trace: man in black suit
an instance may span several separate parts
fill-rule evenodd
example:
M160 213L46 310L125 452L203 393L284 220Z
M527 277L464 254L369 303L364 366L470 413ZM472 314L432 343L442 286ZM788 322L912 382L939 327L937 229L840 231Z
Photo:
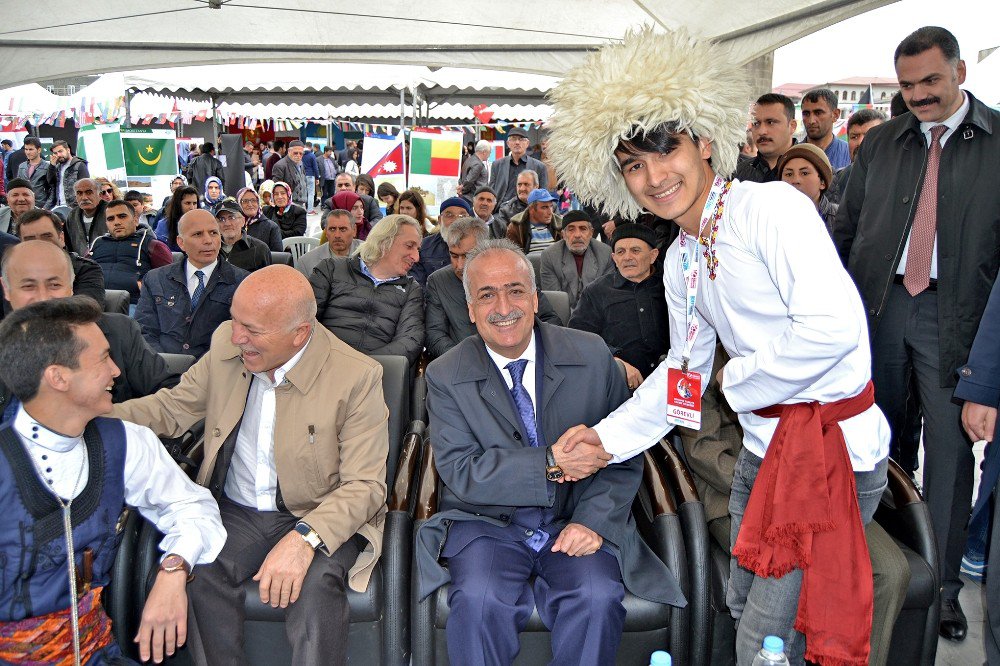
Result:
M438 513L419 530L417 554L420 595L427 595L450 579L450 613L446 629L449 658L455 664L513 663L519 648L518 638L535 606L552 635L553 663L613 664L626 618L622 602L626 588L662 603L685 604L675 578L640 539L629 511L642 477L642 457L605 468L581 482L558 484L564 474L578 479L604 466L607 456L597 447L584 446L568 453L549 445L571 424L596 422L628 398L627 387L603 340L592 334L549 325L535 319L538 303L532 268L515 244L504 239L487 242L469 255L463 277L470 315L479 331L427 366L428 400L435 464L443 482ZM448 573L436 562L436 553L448 561Z

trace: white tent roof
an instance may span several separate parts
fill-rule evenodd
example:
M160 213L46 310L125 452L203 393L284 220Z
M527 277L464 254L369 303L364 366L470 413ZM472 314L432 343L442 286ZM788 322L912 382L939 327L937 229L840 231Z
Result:
M723 0L539 0L495 6L459 6L452 0L384 0L366 5L344 0L284 0L271 6L239 4L218 0L221 9L213 9L204 0L161 0L156 3L114 0L91 3L75 0L3 0L4 20L0 32L0 87L79 75L157 67L258 62L367 63L497 70L559 76L579 61L587 51L609 40L621 38L629 28L643 24L671 27L684 26L694 33L730 44L739 58L745 62L833 23L895 0L775 0L737 3ZM217 81L217 86L233 86L233 81ZM289 66L285 76L297 76Z

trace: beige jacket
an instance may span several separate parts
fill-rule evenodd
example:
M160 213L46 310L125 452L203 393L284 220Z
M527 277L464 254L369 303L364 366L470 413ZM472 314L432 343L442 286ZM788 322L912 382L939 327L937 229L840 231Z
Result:
M286 374L286 381L276 389L275 464L283 501L288 509L309 524L318 533L331 553L357 532L369 542L348 574L349 586L364 592L380 554L386 506L386 461L388 449L388 413L382 393L382 369L379 363L346 345L321 325L314 324L312 338L299 362ZM201 419L205 418L205 456L196 481L207 486L223 443L241 421L252 377L242 364L238 348L231 343L231 324L226 321L213 335L210 351L188 370L176 387L114 406L113 416L147 426L162 437L178 437Z

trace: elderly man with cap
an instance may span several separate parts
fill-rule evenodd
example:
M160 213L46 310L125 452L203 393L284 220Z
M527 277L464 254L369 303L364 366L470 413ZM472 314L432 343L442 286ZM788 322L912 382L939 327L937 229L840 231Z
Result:
M545 291L563 291L569 295L571 308L576 305L584 288L600 277L606 274L612 268L611 251L608 245L594 238L594 228L588 215L584 211L577 210L568 212L562 219L561 240L555 242L540 254L540 275L541 289Z
M16 178L9 181L7 185L7 206L0 208L0 232L17 235L16 223L19 217L36 206L35 193L29 181L21 178Z
M625 365L628 387L633 390L654 371L669 348L669 340L662 272L657 261L656 234L651 228L640 224L625 224L617 227L612 237L611 254L616 270L601 276L583 288L578 304L567 326L597 334L605 340L613 356Z
M506 237L520 247L525 254L539 254L561 239L562 218L553 212L556 199L545 189L540 188L532 191L527 198L527 208L512 218L507 228Z
M410 273L421 286L425 285L429 275L450 263L448 245L442 233L456 220L473 215L472 207L468 201L461 197L455 196L442 201L438 218L439 224L439 230L429 235L423 239L420 249L420 259L413 267Z
M232 265L249 273L272 264L271 251L267 244L257 238L248 235L246 231L246 219L240 205L233 198L227 198L221 205L216 215L220 227L221 239L221 245L220 254Z
M192 355L199 358L208 351L213 333L220 324L230 318L229 310L235 290L249 272L230 264L220 256L221 234L218 220L208 210L198 209L184 214L179 221L178 244L185 253L183 260L150 271L143 282L135 315L142 328L144 337L153 349L159 352Z
M517 193L516 184L518 175L527 170L537 173L537 182L535 187L544 189L548 187L547 169L544 163L526 154L530 142L524 129L513 127L507 130L507 146L509 150L508 155L492 164L489 185L497 194L499 201L504 202L514 198Z
M644 209L679 226L679 236L668 248L663 267L671 345L667 357L622 406L597 424L569 429L557 443L569 448L576 444L601 445L616 465L655 445L676 425L701 425L696 399L708 382L719 339L730 357L718 374L721 388L744 428L743 446L736 464L730 500L732 557L726 604L738 622L735 657L739 666L751 664L766 636L781 637L790 663L868 664L873 614L873 574L863 525L871 521L887 483L889 426L875 402L865 309L853 281L844 269L813 204L783 183L745 183L731 180L745 131L748 89L731 51L683 32L643 28L593 53L550 93L555 109L549 124L554 167L584 202L598 202L610 213L633 217Z
M487 225L490 234L490 238L504 238L506 234L506 222L501 220L494 214L497 207L497 197L495 192L488 186L482 186L476 190L472 198L472 205L475 216L481 220Z
M833 231L833 223L839 208L832 198L830 189L833 182L833 170L828 157L822 148L810 143L798 143L783 154L777 162L776 169L781 180L791 185L807 196L817 209L831 236Z

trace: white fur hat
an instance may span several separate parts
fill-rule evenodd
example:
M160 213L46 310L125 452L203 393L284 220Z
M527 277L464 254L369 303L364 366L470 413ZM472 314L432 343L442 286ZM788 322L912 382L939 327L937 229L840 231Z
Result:
M620 214L632 220L643 211L629 193L613 153L621 138L629 138L667 122L713 143L712 166L715 172L728 178L736 169L740 143L745 142L750 97L745 75L724 48L707 41L698 41L682 30L656 33L648 26L628 34L622 43L608 44L589 56L583 64L570 71L548 95L555 109L549 124L549 152L557 174L584 201L598 206L611 215Z

